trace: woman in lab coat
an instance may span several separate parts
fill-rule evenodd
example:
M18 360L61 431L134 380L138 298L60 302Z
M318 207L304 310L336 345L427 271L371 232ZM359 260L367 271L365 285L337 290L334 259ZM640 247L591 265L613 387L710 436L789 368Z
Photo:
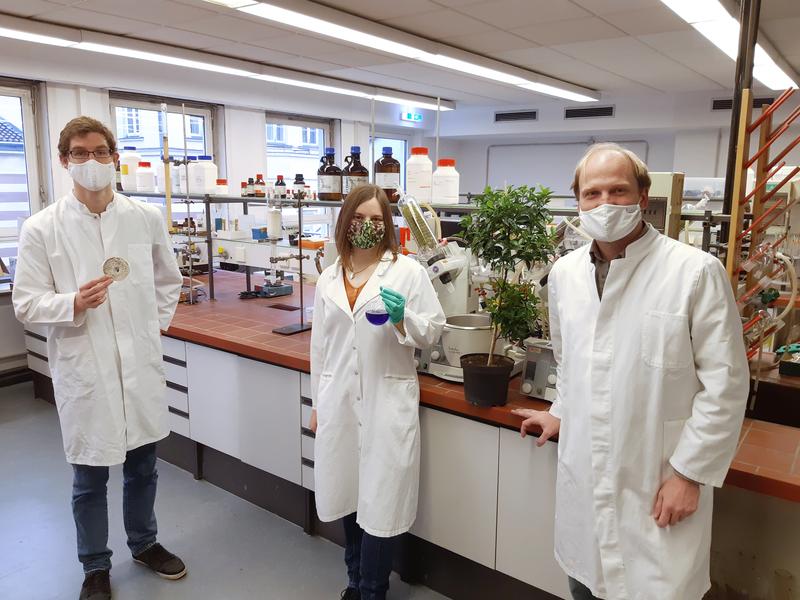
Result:
M413 259L398 254L390 205L381 187L366 184L349 192L336 225L337 262L322 273L317 284L311 347L311 374L314 409L311 426L316 433L315 456L315 480L317 511L321 521L343 520L346 538L346 555L349 583L341 598L348 600L385 599L392 562L392 553L396 537L410 529L416 517L419 476L420 441L418 412L419 390L414 361L414 349L432 345L440 335L446 319L425 269ZM388 323L374 326L365 315L376 310L388 313Z

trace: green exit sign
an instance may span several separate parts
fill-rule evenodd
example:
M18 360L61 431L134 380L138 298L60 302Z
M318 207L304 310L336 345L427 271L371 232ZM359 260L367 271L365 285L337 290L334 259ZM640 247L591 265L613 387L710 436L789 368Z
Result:
M421 123L423 120L423 114L409 111L401 112L401 120L406 122Z

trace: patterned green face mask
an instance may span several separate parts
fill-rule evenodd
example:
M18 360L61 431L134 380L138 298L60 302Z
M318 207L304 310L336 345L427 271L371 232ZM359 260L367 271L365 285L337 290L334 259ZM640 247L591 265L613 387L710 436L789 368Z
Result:
M371 220L363 220L355 219L351 222L348 234L348 239L354 247L361 249L369 249L378 245L385 235L385 226L383 222L375 223Z

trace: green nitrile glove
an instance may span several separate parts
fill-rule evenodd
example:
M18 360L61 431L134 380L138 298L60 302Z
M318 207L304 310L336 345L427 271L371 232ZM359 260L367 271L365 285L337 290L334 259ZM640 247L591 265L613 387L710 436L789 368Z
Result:
M388 288L381 288L381 297L392 324L397 324L404 320L405 305L406 301L404 296Z

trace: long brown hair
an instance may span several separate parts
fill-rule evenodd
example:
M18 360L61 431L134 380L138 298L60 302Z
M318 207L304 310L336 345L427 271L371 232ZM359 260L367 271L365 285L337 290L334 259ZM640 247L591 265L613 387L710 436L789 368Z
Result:
M377 255L382 256L387 250L392 252L395 260L399 251L393 224L391 206L383 189L375 185L365 184L353 188L347 195L337 221L335 232L335 241L337 250L343 266L348 269L352 270L352 259L353 247L348 237L349 228L357 210L360 205L374 198L378 200L381 207L385 230L384 236L376 249Z

